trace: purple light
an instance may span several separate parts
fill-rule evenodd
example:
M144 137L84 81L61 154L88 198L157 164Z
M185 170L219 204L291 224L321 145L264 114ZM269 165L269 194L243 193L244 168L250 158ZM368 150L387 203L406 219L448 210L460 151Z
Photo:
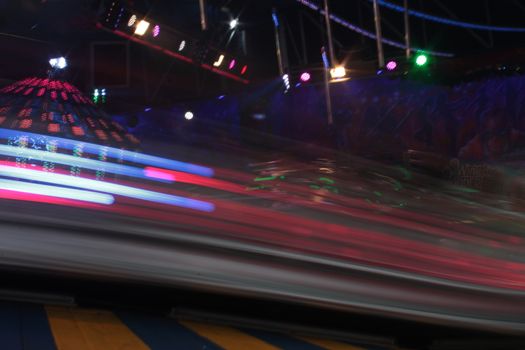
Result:
M306 72L305 72L303 73L302 73L300 77L301 81L305 82L309 81L311 77L310 73Z
M387 70L391 71L396 69L397 65L398 64L394 61L392 60L390 61L386 64L386 66Z
M160 27L159 25L155 25L153 29L153 37L157 37L160 33Z
M229 65L229 68L230 70L234 68L236 63L235 59L232 59Z

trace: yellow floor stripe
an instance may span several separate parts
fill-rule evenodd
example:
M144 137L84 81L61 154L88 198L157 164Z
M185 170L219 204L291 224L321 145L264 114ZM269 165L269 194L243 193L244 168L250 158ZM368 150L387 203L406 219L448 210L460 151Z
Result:
M190 329L194 332L207 339L226 350L278 350L279 348L273 346L257 338L230 327L218 326L188 321L178 321L184 326Z
M96 350L100 349L109 350L148 350L149 348L111 312L95 310L88 310L76 308L46 306L46 310L49 322L55 341L58 350Z
M325 349L328 350L364 350L363 348L344 343L331 340L314 338L308 337L296 337L299 339L304 341L315 345Z

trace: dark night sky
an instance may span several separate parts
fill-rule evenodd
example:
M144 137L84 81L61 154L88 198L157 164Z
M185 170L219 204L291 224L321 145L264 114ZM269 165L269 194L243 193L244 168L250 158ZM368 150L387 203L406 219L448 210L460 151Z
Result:
M207 0L211 28L208 37L213 37L213 46L242 55L241 35L239 31L226 46L227 23L230 15L220 8L226 7L233 16L238 16L246 36L247 58L254 68L256 78L266 80L274 78L278 72L271 15L272 7L276 7L286 21L289 56L293 65L301 64L302 52L299 27L301 15L304 21L307 57L310 64L320 63L319 49L324 43L322 29L323 23L320 15L292 0ZM70 52L92 40L111 40L93 26L101 0L0 0L0 32L19 35L46 41L59 52ZM525 34L493 33L482 31L470 32L464 29L424 21L412 17L411 22L412 40L415 45L432 49L452 52L458 55L525 46ZM525 26L525 0L409 0L410 7L433 15L451 18L454 16L465 21L503 26ZM204 37L199 28L198 0L130 0L134 7L163 24L196 37ZM354 61L375 60L375 42L334 23L333 28L337 54L341 59L347 56ZM369 0L330 0L333 13L370 31L374 31L372 7ZM402 41L403 19L401 14L382 7L384 37ZM19 57L10 62L9 56L3 56L0 60L0 67L4 69L19 62ZM402 56L403 51L385 46L387 57ZM403 0L390 0L401 5ZM322 0L313 0L319 4Z
M272 7L276 7L287 23L287 40L289 56L292 66L301 64L303 50L301 46L300 27L300 19L302 15L305 29L307 59L310 64L320 62L320 47L326 43L321 29L323 25L322 17L293 0L207 0L212 10L209 11L214 30L220 32L225 30L227 17L219 8L228 7L233 15L238 15L246 34L249 58L257 68L261 77L271 77L277 73L277 66L271 14ZM412 41L414 46L449 52L460 55L525 46L525 33L501 33L482 31L473 31L411 18ZM434 15L449 18L456 17L461 20L475 23L514 27L525 26L525 0L409 0L409 7ZM200 35L197 0L134 1L166 18L167 22L178 28ZM340 59L347 58L351 60L376 60L376 47L374 41L363 37L333 22L333 31L336 42L336 52ZM372 6L370 0L330 0L333 13L370 31L374 31ZM383 33L386 38L403 41L403 15L383 7ZM402 56L404 51L385 45L386 57ZM231 51L239 47L240 36L236 35L227 47ZM395 3L401 5L403 0L390 0ZM314 0L317 4L321 4L322 0Z

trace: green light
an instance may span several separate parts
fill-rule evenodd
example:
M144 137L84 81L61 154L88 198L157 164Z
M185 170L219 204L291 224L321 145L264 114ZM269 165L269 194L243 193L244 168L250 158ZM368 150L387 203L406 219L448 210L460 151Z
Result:
M423 54L419 54L416 58L416 65L420 66L424 66L428 61L428 57L427 56Z
M330 184L334 184L335 182L334 180L324 177L320 177L319 180Z
M278 177L274 176L271 176L267 177L258 177L253 180L257 182L262 181L271 181L276 179Z

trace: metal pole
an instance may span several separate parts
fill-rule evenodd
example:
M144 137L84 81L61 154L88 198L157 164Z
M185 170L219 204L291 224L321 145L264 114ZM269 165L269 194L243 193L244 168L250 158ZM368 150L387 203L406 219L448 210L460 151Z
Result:
M301 41L302 50L303 58L303 64L306 65L308 64L307 48L306 43L304 24L303 12L301 11L299 14Z
M278 61L279 71L281 78L284 74L284 67L283 63L281 47L279 31L279 20L275 9L273 9L272 12L272 16L274 23L274 28L276 47L276 52Z
M332 125L333 123L332 102L331 102L330 79L330 67L327 61L326 56L326 51L324 47L322 49L322 53L324 65L324 78L325 92L325 96L327 112L327 119L328 125Z
M200 12L200 16L201 28L203 31L207 30L207 22L205 10L205 0L199 0Z
M333 125L333 119L332 106L331 97L330 84L329 69L325 69L324 79L325 81L325 91L327 110L327 120L329 125Z
M411 54L410 45L410 30L409 21L408 4L408 0L404 0L404 18L405 34L406 58L409 59Z
M373 0L374 20L375 23L376 37L378 56L378 62L379 68L383 68L384 66L384 57L382 41L381 20L379 8L377 1L378 0Z
M422 25L423 37L424 45L425 49L428 45L427 38L426 21L424 20L421 21ZM421 11L424 11L423 1L421 0L419 0L419 6Z
M328 0L324 0L324 6L325 18L327 35L327 39L330 58L330 64L332 67L336 65L332 38L331 23L329 8Z

